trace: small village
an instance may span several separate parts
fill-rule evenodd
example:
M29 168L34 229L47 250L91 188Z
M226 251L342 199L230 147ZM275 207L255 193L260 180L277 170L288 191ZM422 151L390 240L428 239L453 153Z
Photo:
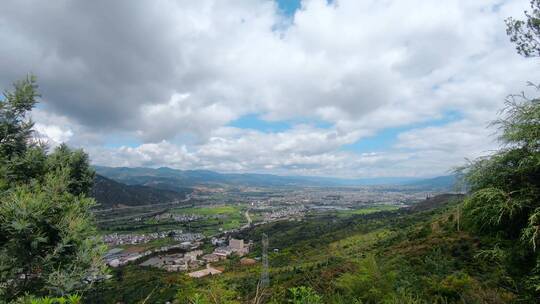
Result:
M108 234L103 236L103 242L109 246L128 245L145 244L150 242L154 240L167 238L172 236L176 241L187 242L191 242L203 239L205 237L200 233L185 233L181 230L172 230L168 231L158 232L153 233L137 234L120 234L116 233Z
M299 205L301 206L293 206L280 209L276 210L272 210L272 212L264 213L263 215L264 221L272 221L279 220L284 218L288 218L302 216L308 209L303 205Z
M248 254L253 244L252 242L245 243L244 240L231 238L227 241L225 237L218 238L214 236L210 241L213 246L216 246L211 253L204 254L203 250L197 249L202 246L203 235L191 234L189 239L185 236L188 234L182 234L174 238L180 237L184 237L181 243L172 245L164 246L150 250L139 251L127 250L120 248L112 248L105 257L106 262L109 266L114 268L126 265L131 262L135 262L146 257L150 257L148 259L139 264L139 266L146 267L153 267L165 270L170 272L187 271L194 270L187 275L194 278L198 278L222 273L222 269L212 267L211 263L214 263L225 260L232 255L242 257ZM242 264L250 265L255 263L254 259L243 258L241 261ZM117 237L113 239L116 243L120 240L125 241L122 237ZM131 241L139 240L141 238L132 238ZM183 253L175 251L183 251Z
M173 254L156 256L149 259L140 264L140 266L147 266L159 268L172 272L175 271L185 271L198 269L202 267L206 268L188 273L189 277L200 278L209 275L221 274L222 270L212 267L211 263L219 262L226 259L230 256L234 254L241 257L248 253L253 243L246 243L242 240L230 238L227 246L220 246L215 248L213 253L203 254L203 250L194 250L183 253L177 253Z
M203 218L204 217L199 215L193 214L180 214L166 213L162 213L164 214L159 214L155 216L154 215L154 219L158 221L167 220L171 220L179 223L195 221Z

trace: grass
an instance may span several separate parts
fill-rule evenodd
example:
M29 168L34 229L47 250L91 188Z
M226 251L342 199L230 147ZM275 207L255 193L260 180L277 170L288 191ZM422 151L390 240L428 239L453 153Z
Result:
M390 205L374 205L367 207L358 209L341 211L339 212L345 214L364 215L378 212L387 211L393 211L398 209L401 207Z
M193 214L210 217L189 223L180 223L173 221L158 221L151 218L138 222L134 222L133 219L121 219L117 221L104 223L100 226L102 235L115 232L120 233L145 233L174 230L181 230L195 232L200 232L208 236L218 233L220 229L227 230L238 228L247 223L244 214L245 207L238 205L215 205L217 206L193 207L187 208L183 207L171 209L168 212L179 214ZM213 216L221 216L218 218L210 218Z
M194 214L204 216L214 216L218 215L223 217L221 218L210 218L190 223L191 230L200 232L208 236L218 233L220 229L225 230L229 230L238 228L247 223L247 221L243 213L245 207L237 205L217 205L219 206L197 207L186 208L171 210L171 212L182 214Z
M334 242L330 244L329 248L331 253L336 256L351 257L362 257L365 251L369 250L379 241L383 239L387 238L391 235L391 231L387 229L379 229L366 233L362 233L351 236Z
M237 213L241 212L242 207L227 205L220 205L222 206L208 207L196 207L177 209L171 210L174 212L180 214L186 214L209 215L224 215Z

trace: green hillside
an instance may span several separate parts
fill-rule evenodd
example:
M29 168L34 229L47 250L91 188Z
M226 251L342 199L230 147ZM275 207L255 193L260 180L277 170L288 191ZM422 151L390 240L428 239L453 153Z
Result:
M318 294L325 303L534 303L534 291L527 288L526 275L531 268L516 256L506 261L498 260L497 251L511 249L511 243L496 243L492 237L479 237L462 229L459 224L459 211L463 201L449 196L442 196L446 199L444 206L428 211L414 212L409 210L385 211L364 215L352 215L345 217L337 217L331 213L323 213L310 216L302 222L281 222L260 226L237 235L245 239L260 240L263 232L269 235L270 286L263 293L264 303L288 303L292 296L291 288L302 286L310 287L306 291ZM176 303L192 303L181 300L198 296L207 300L218 294L221 302L196 302L201 303L251 303L257 296L257 289L261 268L259 263L254 266L242 266L237 258L221 263L226 271L220 276L196 281L185 276L130 266L114 273L115 279L98 286L95 292L89 294L89 303L114 302L134 303L148 297L149 302L158 303L176 299ZM260 256L259 244L249 256Z
M120 206L132 206L147 205L165 203L178 202L184 200L187 194L191 192L191 189L186 188L182 190L168 190L158 189L146 186L138 185L128 185L120 183L100 175L96 175L90 194L99 204L98 208L102 209L107 208L112 208Z

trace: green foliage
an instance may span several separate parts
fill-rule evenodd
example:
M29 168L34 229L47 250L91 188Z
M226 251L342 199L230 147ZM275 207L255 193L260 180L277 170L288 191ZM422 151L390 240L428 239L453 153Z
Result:
M43 173L45 157L45 151L36 141L32 140L32 132L33 122L29 119L27 114L37 103L36 99L39 95L37 92L37 86L35 77L29 76L25 80L14 83L14 91L4 91L4 100L0 100L0 190L4 190L14 183L28 183L33 177Z
M484 261L495 264L501 265L505 262L507 258L507 254L499 245L495 245L494 247L490 249L480 250L475 256L475 258L484 260Z
M374 303L379 300L382 300L386 295L391 293L393 289L395 280L395 272L381 265L377 261L373 255L370 255L361 261L358 270L353 273L344 274L336 283L338 288L350 296L370 303Z
M466 199L463 207L464 223L472 232L496 239L494 247L486 249L477 254L477 259L490 260L498 265L498 276L507 281L507 285L515 280L510 278L510 274L517 277L528 297L535 298L540 297L540 282L538 274L540 273L540 258L536 248L540 237L540 101L537 97L532 99L522 94L510 96L506 102L506 106L501 112L500 118L494 121L493 125L499 127L500 133L499 139L505 146L492 155L473 161L468 167L460 169L466 182L470 187L471 195ZM540 56L540 0L531 0L531 12L525 12L526 21L507 19L507 33L516 45L518 53L527 57ZM509 242L513 244L502 249L499 245ZM532 85L539 91L540 87Z
M378 303L389 299L389 297L393 295L397 278L397 273L390 264L382 264L376 260L375 255L370 255L360 261L358 269L353 273L345 273L336 283L337 287L350 297L360 300L366 303Z
M525 14L526 20L516 20L512 18L508 18L506 21L507 27L507 33L510 37L511 41L516 44L516 48L519 54L527 57L540 56L540 0L531 0L530 4L532 11L530 12L526 11Z
M219 304L230 304L241 303L236 300L236 292L230 288L225 282L218 280L212 280L205 290L194 293L189 299L187 303L196 304L208 304L212 303Z
M105 271L101 257L105 249L97 236L90 208L95 205L95 201L85 196L91 186L93 171L89 168L88 157L82 150L73 151L63 144L48 156L44 145L39 145L32 137L32 123L26 116L36 103L37 87L34 77L29 77L25 80L15 83L15 91L4 93L5 99L0 102L0 300L7 301L13 300L26 294L38 296L61 295L82 290L89 286L88 282L100 276ZM56 303L62 300L43 298L42 303ZM75 296L67 300L75 303Z
M503 117L494 123L500 127L502 133L500 138L508 147L489 157L478 160L471 164L465 177L474 194L484 191L479 195L499 206L499 223L506 218L513 220L517 217L522 216L528 217L529 213L537 207L540 194L540 100L521 97L519 101L512 97L507 104L507 108L503 112ZM521 218L520 223L524 222Z
M289 289L290 296L288 302L295 304L322 304L322 298L310 287L301 286L299 287L295 287Z
M194 295L189 298L186 302L182 302L180 303L198 304L209 304L211 303L200 294L199 293L195 293Z
M540 208L536 208L529 216L528 225L523 231L522 238L523 241L527 242L532 245L534 252L537 248L537 243L540 238Z
M474 280L467 274L462 272L456 272L458 273L453 273L447 276L442 280L434 284L434 293L441 296L446 299L453 301L457 301L463 298L463 296L470 292L472 288Z
M181 284L178 289L176 296L176 300L180 303L185 303L196 302L201 303L202 299L201 295L197 293L196 285L192 278L191 278L186 275L182 275L179 280Z
M69 178L67 187L69 192L75 195L83 194L88 195L92 186L95 175L94 170L90 168L88 156L82 149L77 150L73 150L64 144L60 144L47 158L46 164L48 171L55 170L59 168L65 168L68 172Z
M24 80L14 83L14 91L8 91L4 92L4 99L0 101L0 156L4 157L9 157L14 155L23 154L28 147L28 143L31 137L33 123L27 119L27 114L37 103L36 99L39 95L36 90L37 88L35 76L29 76Z
M522 205L517 204L508 196L506 192L497 188L490 188L481 189L473 193L464 203L464 210L469 220L469 225L473 227L478 231L486 231L484 232L503 230L508 229L508 225L515 219L516 215L520 213Z
M2 291L9 299L22 292L27 292L60 294L80 289L85 279L102 272L100 260L103 250L93 225L90 209L94 204L94 199L73 195L67 189L69 182L67 170L48 173L43 183L17 186L1 196L0 213L0 280L8 284Z
M62 297L45 297L37 298L30 296L22 297L17 300L14 304L70 304L80 304L82 300L81 296L80 296L76 294L72 294L74 295L70 295Z

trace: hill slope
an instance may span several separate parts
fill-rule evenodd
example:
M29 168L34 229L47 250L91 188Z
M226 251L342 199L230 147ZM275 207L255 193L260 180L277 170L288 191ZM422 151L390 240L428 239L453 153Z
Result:
M411 206L410 210L414 212L421 211L426 211L443 207L455 202L463 199L464 195L462 194L442 194L427 199L419 202Z
M440 176L428 179L425 179L406 183L405 185L413 187L419 189L433 189L449 191L455 191L456 185L458 180L456 175L449 175L445 176Z
M261 249L259 241L263 233L268 234L270 247L277 249L269 252L269 268L271 284L264 293L268 296L258 303L328 303L333 304L370 303L538 303L528 291L519 267L507 267L499 262L494 262L490 253L504 244L495 244L492 238L481 238L461 228L456 220L456 211L460 201L454 196L443 195L429 200L425 207L429 211L387 211L365 215L337 216L330 213L316 213L308 215L303 221L283 221L257 226L236 234L237 238L255 241L250 257L261 257ZM193 298L197 295L211 302L215 294L223 295L223 303L253 303L258 294L257 285L260 275L260 262L253 266L242 265L238 260L230 259L219 264L226 270L222 275L202 280L196 280L133 265L121 271L123 280L107 283L89 303L115 302L122 300L130 303L142 301L147 297L154 303L177 300L177 303L188 303L184 298ZM321 297L321 301L307 302L292 301L290 287L304 286Z
M183 200L190 191L189 189L185 189L181 192L169 190L162 190L140 185L127 185L102 176L98 174L95 179L94 185L91 191L91 196L95 198L100 205L99 208L110 208L117 207L121 205L131 206L164 203Z

